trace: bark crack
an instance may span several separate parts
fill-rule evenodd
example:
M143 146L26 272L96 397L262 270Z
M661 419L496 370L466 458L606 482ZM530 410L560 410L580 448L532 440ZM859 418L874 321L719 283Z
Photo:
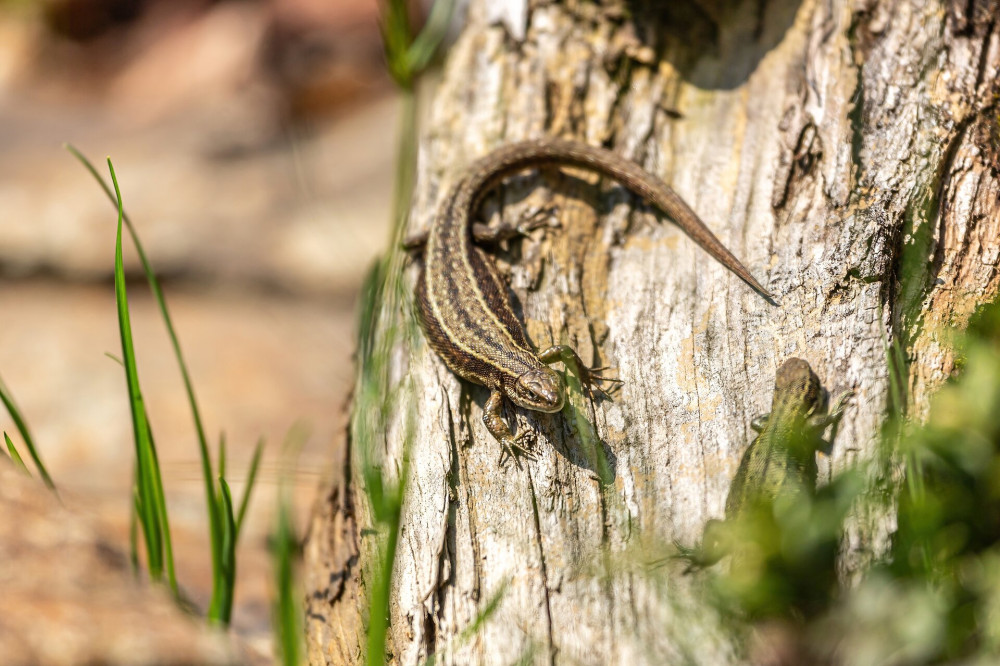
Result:
M556 649L553 632L549 581L543 544L541 527L534 481L534 478L529 468L529 487L532 505L532 513L534 522L536 542L538 550L542 579L542 598L544 603L548 649L548 663L554 666Z
M692 370L692 394L695 404L695 413L699 415L697 421L697 434L696 439L700 457L701 466L706 479L709 473L706 464L707 457L703 433L702 408L700 385L697 368L696 333L694 323L698 321L695 311L693 302L690 320L690 330L692 342L691 364ZM703 513L707 508L706 487L702 485L701 502Z
M467 456L463 455L458 445L457 437L454 431L454 423L450 421L452 443L455 469L458 476L455 482L455 497L458 498L458 487L462 486L465 490L466 511L468 523L470 548L473 556L472 567L473 579L471 593L474 601L478 602L481 598L482 576L482 570L481 566L482 558L479 537L480 530L476 520L477 512L476 502L469 476ZM464 401L469 402L468 392L463 389ZM466 409L465 417L468 422L468 409ZM457 514L456 516L456 538L457 536Z
M448 439L450 446L450 464L446 479L448 490L446 498L446 525L441 546L437 554L438 559L435 585L433 590L434 600L434 608L425 611L423 640L426 654L429 658L436 654L437 622L444 614L445 598L452 581L456 567L455 557L457 550L455 546L457 534L457 492L458 456L454 421L452 415L453 411L446 391L443 395L444 410L448 417ZM447 576L444 575L447 566Z
M991 19L983 33L982 40L980 46L980 57L977 66L977 75L974 89L977 94L983 94L982 87L987 75L987 70L989 51L990 37L996 25L996 19Z
M965 138L973 121L977 118L977 114L970 114L960 121L957 126L955 132L944 153L941 162L941 167L937 174L934 201L936 205L937 227L937 241L933 250L931 262L928 273L926 287L928 294L933 288L934 283L944 264L947 249L946 236L946 230L949 212L949 204L953 203L946 193L950 184L954 179L956 163L961 146L965 143ZM972 229L974 225L968 225L966 234ZM961 245L967 246L966 242Z

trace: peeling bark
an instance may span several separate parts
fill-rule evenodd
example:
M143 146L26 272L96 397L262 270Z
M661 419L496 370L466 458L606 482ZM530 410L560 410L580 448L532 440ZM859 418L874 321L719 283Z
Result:
M304 583L308 591L305 608L310 663L348 664L358 661L365 640L363 623L367 615L366 603L363 596L360 566L359 530L354 486L350 482L350 443L340 449L344 453L337 465L336 474L326 482L313 509L304 556L308 564L304 572Z
M450 53L422 147L410 230L427 228L438 198L472 160L509 141L547 135L571 136L613 148L669 182L782 304L772 308L626 191L585 174L544 170L508 179L483 205L484 220L513 219L548 204L557 205L562 228L533 235L496 253L531 341L540 348L558 342L574 345L585 361L615 367L625 383L612 401L591 401L576 393L564 413L548 415L508 409L507 418L539 433L534 460L500 469L498 447L480 422L487 390L459 382L423 342L397 365L413 381L416 431L394 578L390 651L396 663L418 664L435 652L442 663L511 663L526 657L537 663L731 663L742 658L733 640L699 608L685 582L652 580L629 568L630 556L674 540L692 544L709 518L721 518L729 483L750 436L749 421L767 409L775 370L789 355L807 359L830 390L856 389L827 465L827 473L873 450L886 407L888 375L885 341L899 340L910 356L909 387L917 415L954 363L942 343L948 326L963 325L976 305L997 296L1000 247L1000 10L996 1L728 0L670 3L666 10L639 3L535 2L471 2L468 27ZM366 525L344 498L364 496L359 483L342 485L315 522L310 540L311 595L337 611L309 617L311 663L349 662L362 653L360 596L332 594L343 574L359 573L342 550ZM848 573L863 565L893 525L885 518L852 529L845 554ZM468 641L458 639L492 594L507 585L497 613ZM383 455L390 461L401 454L401 437L389 435Z

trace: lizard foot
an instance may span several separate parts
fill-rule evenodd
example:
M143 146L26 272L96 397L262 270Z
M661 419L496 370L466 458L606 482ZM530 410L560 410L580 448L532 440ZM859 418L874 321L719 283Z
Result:
M558 206L554 204L549 204L538 209L525 216L516 226L518 234L525 236L535 229L542 228L559 228L561 225L557 216L558 212Z
M493 244L519 237L526 237L533 231L540 228L559 228L559 222L556 216L557 206L550 205L531 212L515 223L504 223L492 225L478 222L471 225L471 233L476 242L482 244Z
M600 373L607 372L617 372L616 368L605 366L594 368L587 368L583 366L577 367L579 379L581 383L585 388L592 399L602 397L611 401L612 397L611 394L622 386L625 381L614 377L610 377L604 376ZM607 382L611 385L606 389L599 384L599 382Z
M616 378L603 376L602 372L615 370L606 366L590 368L583 363L576 351L566 345L554 345L539 353L538 358L545 363L550 363L561 360L578 378L581 384L591 399L602 397L612 399L609 391L600 386L598 382L608 382L613 385L609 388L613 390L624 381Z
M535 456L533 452L521 445L521 440L530 440L533 444L536 438L536 433L530 430L523 430L515 436L510 436L499 440L501 445L501 451L498 465L503 469L508 459L513 460L518 469L521 470L520 458L522 456L531 460L536 460Z

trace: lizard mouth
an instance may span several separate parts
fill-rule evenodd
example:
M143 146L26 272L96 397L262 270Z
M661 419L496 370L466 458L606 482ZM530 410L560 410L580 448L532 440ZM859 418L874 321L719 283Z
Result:
M560 393L553 396L548 396L544 398L544 402L539 403L533 408L537 411L548 413L554 413L562 410L564 403L563 397Z

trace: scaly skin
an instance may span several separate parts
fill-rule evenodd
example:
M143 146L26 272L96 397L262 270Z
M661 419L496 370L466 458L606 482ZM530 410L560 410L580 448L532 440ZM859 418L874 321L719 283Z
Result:
M841 396L831 412L827 413L827 394L819 380L806 361L796 358L789 358L776 373L771 412L755 420L751 426L758 434L744 454L730 488L726 503L726 518L731 520L756 501L774 499L780 492L815 491L817 470L815 453L823 444L822 434L826 428L841 418L847 396Z

